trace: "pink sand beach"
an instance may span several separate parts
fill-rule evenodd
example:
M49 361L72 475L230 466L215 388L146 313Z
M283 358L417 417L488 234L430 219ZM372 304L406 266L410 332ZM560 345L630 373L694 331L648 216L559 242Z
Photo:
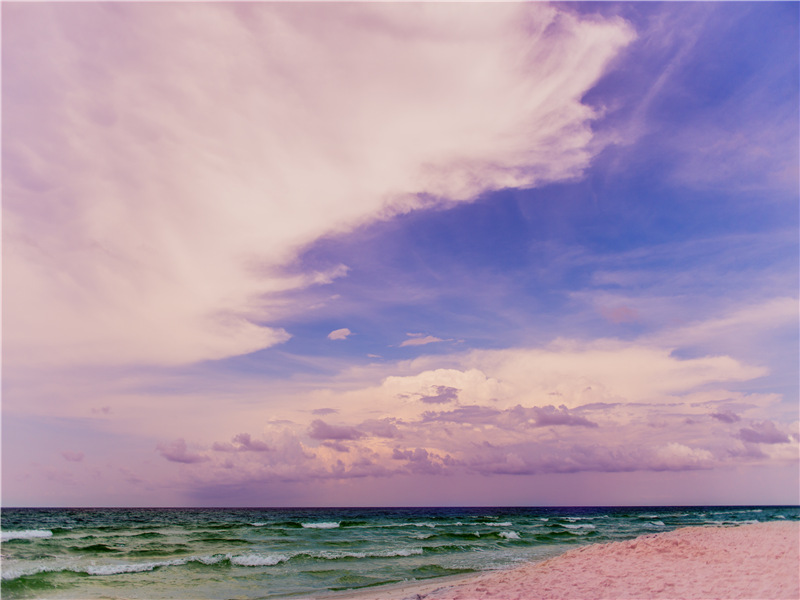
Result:
M580 547L550 560L461 580L395 587L347 595L354 600L466 600L493 599L501 600L590 599L734 599L771 600L800 598L800 522L771 522L723 528L707 527L691 527L660 534L642 536L633 540Z

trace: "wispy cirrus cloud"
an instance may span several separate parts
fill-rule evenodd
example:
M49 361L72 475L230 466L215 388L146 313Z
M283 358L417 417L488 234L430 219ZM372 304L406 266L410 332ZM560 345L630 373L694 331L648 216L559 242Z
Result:
M39 4L11 6L4 16L4 307L13 316L4 327L5 361L23 364L137 363L176 364L238 355L287 341L291 333L269 324L280 304L274 293L327 283L347 273L345 265L292 275L284 269L302 247L323 235L432 203L469 200L490 189L533 186L580 175L597 148L590 148L592 111L580 99L634 33L622 19L582 18L557 8L538 4L282 5Z
M449 341L434 336L421 333L406 333L409 338L400 343L400 347L416 346L420 346L438 342Z

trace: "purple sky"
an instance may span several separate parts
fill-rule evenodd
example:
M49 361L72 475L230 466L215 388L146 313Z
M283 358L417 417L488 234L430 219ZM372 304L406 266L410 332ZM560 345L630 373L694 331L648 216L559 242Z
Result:
M798 3L608 3L593 4L187 3L4 3L2 7L3 245L2 504L8 506L545 505L799 503L798 458L798 110Z

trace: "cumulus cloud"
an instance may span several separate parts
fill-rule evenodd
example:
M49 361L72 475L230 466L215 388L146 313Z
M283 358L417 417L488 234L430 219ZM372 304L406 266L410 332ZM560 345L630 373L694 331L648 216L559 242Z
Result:
M428 404L438 404L454 402L458 401L458 393L460 390L456 388L448 386L439 385L434 387L433 391L434 393L430 395L423 395L419 398L421 402Z
M16 363L185 363L246 353L286 341L291 334L269 323L292 306L281 305L274 293L330 282L348 271L342 264L323 271L291 274L284 269L303 246L321 236L436 202L471 200L487 190L532 186L579 176L593 155L591 122L596 114L580 101L621 48L633 39L632 29L620 19L583 18L559 8L536 3L432 4L54 4L17 4L4 12L4 308L10 316L4 329L4 360ZM418 336L411 344L438 341Z
M315 419L311 424L309 431L309 437L318 440L356 440L363 437L364 433L360 431L356 428L351 426L343 426L331 425L319 419Z
M723 411L715 412L710 414L711 417L722 422L727 423L734 423L740 421L741 419L738 415L728 409Z
M770 421L754 422L751 427L741 428L738 433L738 437L743 441L752 443L775 444L789 443L790 439L788 435L780 431L773 422Z
M185 440L181 438L169 443L161 443L157 445L157 449L163 458L169 461L187 464L191 464L203 462L210 460L207 455L191 452L188 449Z
M347 328L343 328L332 331L327 335L328 339L333 340L342 340L347 339L348 336L352 335L352 331Z
M569 426L598 427L597 423L592 422L582 416L571 414L565 406L555 407L551 405L543 407L534 407L532 410L533 416L536 426L553 426L562 425Z
M271 450L268 444L259 440L253 440L249 433L240 433L233 437L233 444L215 442L212 446L212 450L220 452L244 452L248 451L255 452L266 452Z

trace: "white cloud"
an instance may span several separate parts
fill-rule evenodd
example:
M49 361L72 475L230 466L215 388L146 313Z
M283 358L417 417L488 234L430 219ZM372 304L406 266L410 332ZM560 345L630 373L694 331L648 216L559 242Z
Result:
M417 333L408 333L409 338L401 343L399 347L416 346L425 345L438 342L447 341L434 336Z
M342 340L347 339L348 336L352 335L352 331L347 328L342 328L330 332L327 337L332 340Z
M8 363L180 363L231 356L284 342L290 334L269 324L276 312L273 292L324 283L345 274L346 268L296 277L283 276L280 269L306 244L323 235L444 199L466 201L489 189L531 186L578 176L591 159L591 110L579 102L618 51L634 37L622 20L585 19L542 4L19 4L4 11L4 260L4 359Z

